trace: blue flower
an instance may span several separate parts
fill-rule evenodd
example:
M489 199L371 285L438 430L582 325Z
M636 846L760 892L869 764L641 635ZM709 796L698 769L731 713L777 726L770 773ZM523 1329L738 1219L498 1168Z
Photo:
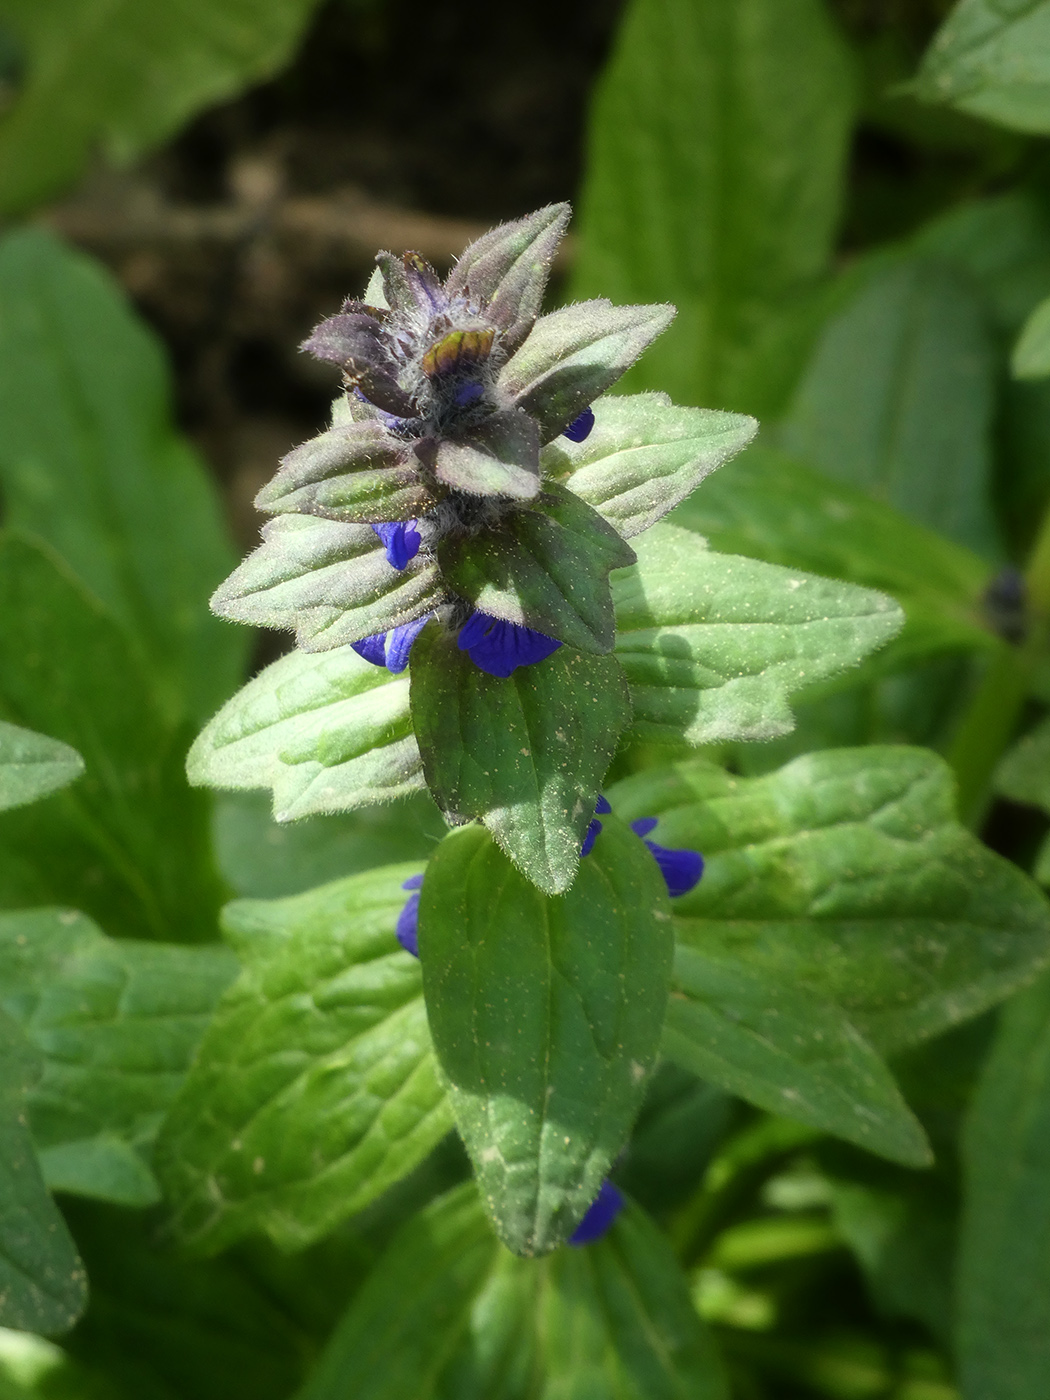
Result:
M657 818L641 818L631 823L632 830L643 839L654 857L664 877L670 897L675 898L690 892L698 883L703 873L704 862L700 853L692 850L667 848L645 838L657 825Z
M597 1196L568 1242L572 1246L580 1246L592 1243L603 1236L610 1228L625 1204L624 1196L607 1177L603 1182Z
M679 849L666 848L646 838L659 823L656 817L638 818L630 824L632 829L645 843L654 857L664 877L670 897L675 898L690 892L701 879L705 862L699 852L683 848ZM602 824L596 817L589 824L581 849L581 858L589 855L602 828ZM599 795L595 808L596 815L608 815L612 810L604 795Z
M383 542L388 563L397 570L403 570L416 555L421 547L421 536L415 528L417 522L413 520L406 522L395 522L375 523L371 527Z
M365 660L376 666L384 666L394 674L399 674L406 668L413 643L429 619L429 614L400 626L387 633L378 633L350 645Z
M584 441L589 435L595 423L595 416L591 407L588 407L563 430L563 435L577 443Z
M402 884L402 889L412 891L398 918L395 930L396 938L405 951L418 958L418 916L423 875L419 874L408 879Z
M587 829L581 851L581 858L590 854L598 835L602 829L602 822L597 819L598 815L606 815L611 813L611 807L604 795L599 794L594 810L597 815L592 819Z
M545 659L561 646L561 642L524 626L496 618L476 610L461 629L458 636L458 648L466 652L475 665L488 674L505 679L519 666L535 664Z

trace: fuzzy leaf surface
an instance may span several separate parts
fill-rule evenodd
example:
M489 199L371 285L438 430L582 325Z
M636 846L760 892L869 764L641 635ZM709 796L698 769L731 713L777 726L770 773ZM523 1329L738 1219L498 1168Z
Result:
M486 314L491 321L504 328L500 343L506 350L513 351L528 332L539 313L554 254L569 222L571 207L563 203L547 206L522 219L498 226L469 245L457 262L447 281L446 288L450 295L461 295L468 287L472 296L488 301Z
M363 1207L416 1166L449 1130L452 1121L431 1049L418 962L398 946L393 929L407 897L401 884L421 863L375 869L281 901L237 901L224 912L224 929L242 961L242 973L220 1003L185 1086L166 1120L157 1148L157 1171L175 1208L178 1232L195 1250L213 1253L246 1234L263 1231L283 1248L302 1248Z
M885 1053L931 1037L987 1009L1031 981L1050 960L1050 903L1018 868L985 848L954 816L954 780L943 759L917 748L872 746L816 752L760 778L738 778L697 759L612 786L608 795L623 819L658 814L657 842L701 850L708 864L697 888L674 903L679 942L717 960L839 1005L864 1037Z
M929 101L949 103L967 113L1024 132L1050 134L1050 4L1045 0L960 0L932 40L915 83L917 94Z
M221 894L210 848L206 802L187 788L182 770L186 734L172 728L159 710L156 693L125 630L109 617L49 551L11 534L0 539L0 718L52 736L76 749L84 758L85 774L76 784L38 804L0 816L0 908L54 903L79 908L117 935L183 941L212 937Z
M482 672L456 645L455 638L429 625L414 644L410 702L427 782L434 799L450 819L480 818L522 872L548 894L559 894L572 883L579 861L579 853L601 784L621 733L630 721L630 702L625 679L616 660L561 648L539 664L519 668L504 680Z
M132 631L146 654L167 711L202 723L236 686L244 670L250 638L209 615L205 598L235 563L214 486L201 461L173 425L168 372L158 340L129 305L122 289L102 267L40 230L18 230L0 240L0 472L6 523L43 537L106 608ZM73 8L62 1L47 12Z
M87 1304L86 1275L65 1222L46 1190L25 1122L25 1095L38 1070L37 1060L10 1016L0 1013L0 1326L46 1334L67 1331Z
M960 544L993 559L999 554L998 530L991 505L992 433L997 369L995 348L981 297L969 280L943 261L912 256L876 266L847 303L826 325L797 389L784 432L785 447L811 465L871 493Z
M514 403L539 423L542 443L554 438L599 396L612 386L671 322L676 312L672 305L615 306L604 297L560 309L538 319L524 344L500 371L498 384Z
M626 538L643 532L681 502L712 472L746 446L758 428L753 418L711 410L674 407L666 394L648 393L635 395L602 397L594 406L595 424L587 438L579 445L565 438L547 446L543 460L545 471L554 478L563 479L573 493L583 499Z
M662 523L637 540L638 566L613 575L613 590L617 616L616 654L629 681L634 708L633 733L643 739L697 744L734 739L767 739L790 732L795 724L786 699L794 691L852 667L899 630L904 617L895 603L883 594L736 556L714 554L696 534Z
M221 5L194 0L178 0L161 7L143 7L131 0L51 0L43 6L31 0L3 0L3 17L21 37L27 52L27 74L17 100L0 125L0 206L6 214L24 211L73 182L99 144L112 159L125 163L174 133L194 112L232 96L275 72L285 62L313 8L313 0L225 0Z
M1045 977L1006 1008L971 1109L963 1140L965 1190L957 1281L957 1349L961 1380L967 1396L994 1395L997 1400L1037 1400L1045 1386L1050 1350L1050 1201L1046 1187L1050 1168L1050 981Z
M470 826L447 836L428 866L419 912L420 957L431 1035L450 1093L454 1118L473 1161L483 1202L501 1239L515 1254L547 1254L568 1238L590 1205L633 1123L657 1050L666 1007L673 951L665 884L646 847L631 831L610 820L566 895L547 897L517 872L482 827Z
M779 406L797 371L800 348L782 335L783 322L826 269L837 226L853 105L852 59L818 0L738 0L730 5L694 0L632 0L621 23L612 55L597 85L591 113L585 181L578 213L578 252L570 291L573 296L603 295L622 301L672 301L679 307L677 320L627 379L630 389L665 389L678 402L710 404L763 414Z
M347 523L407 520L432 509L436 503L419 478L417 460L408 452L405 443L389 434L380 423L367 420L336 425L287 454L274 478L256 495L256 508L275 514L299 512Z
M382 542L368 524L348 524L302 515L286 515L268 522L262 529L263 542L214 593L210 605L221 617L265 627L295 629L297 646L306 651L320 651L349 644L419 617L443 601L437 569L418 555L401 571L388 564Z
M670 522L700 533L713 549L810 571L890 593L905 609L906 625L879 657L886 662L939 651L988 648L994 639L985 625L980 601L993 575L987 561L858 488L832 478L778 451L755 445L675 510Z
M0 810L28 804L64 787L79 778L84 770L83 761L75 750L59 741L15 725L0 721Z
M439 542L437 554L445 577L453 588L483 612L532 629L586 652L605 653L612 649L615 625L608 577L610 570L631 565L636 556L614 527L566 488L552 483L546 488L543 510L513 512L501 525L472 536L454 534Z
M212 946L192 948L105 937L91 921L72 911L43 909L0 915L0 1006L19 1026L42 1063L42 1073L28 1093L28 1119L47 1182L52 1188L136 1207L156 1203L160 1194L149 1165L149 1153L159 1122L181 1084L219 996L236 973L236 962L228 949Z
M772 977L753 973L745 961L730 964L708 955L699 944L681 944L676 952L674 986L662 1040L662 1053L680 1065L768 1111L790 1117L911 1167L930 1165L932 1156L921 1126L907 1106L887 1066L837 1006Z
M421 762L411 723L408 680L366 662L348 646L317 653L293 652L270 665L229 700L197 738L186 761L191 784L230 789L272 788L275 819L285 822L313 814L346 811L408 795L423 786Z

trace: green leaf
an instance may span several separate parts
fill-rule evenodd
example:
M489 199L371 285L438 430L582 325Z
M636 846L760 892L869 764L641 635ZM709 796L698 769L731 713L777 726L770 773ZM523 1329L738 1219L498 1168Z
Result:
M992 428L997 370L996 356L980 294L954 268L930 259L911 257L877 263L851 300L828 322L798 387L784 431L784 446L809 464L865 490L961 544L993 558L999 553L998 531L991 508Z
M223 947L188 948L106 938L89 919L70 911L37 910L0 916L0 1007L17 1022L43 1062L43 1073L29 1093L29 1122L50 1187L134 1206L152 1204L160 1196L148 1164L149 1149L164 1111L174 1099L220 994L236 972L235 958Z
M0 810L25 805L64 787L80 777L84 770L84 764L78 753L67 745L32 731L0 721Z
M437 1400L560 1400L564 1396L608 1397L612 1400L726 1400L727 1389L717 1349L695 1312L684 1278L665 1239L638 1208L629 1204L603 1239L585 1248L564 1249L544 1261L520 1260L500 1254L471 1311L469 1334L436 1386Z
M429 624L415 642L411 679L412 712L428 785L434 798L451 821L481 818L505 851L531 881L550 894L562 893L574 880L581 847L601 783L631 712L626 683L616 660L561 648L539 663L519 668L508 678L493 677L479 669L456 645L455 637Z
M285 1249L303 1247L373 1200L416 1166L448 1131L452 1123L430 1044L418 962L398 947L393 929L407 897L401 883L419 867L402 865L366 872L287 900L234 902L224 914L224 926L244 968L221 1002L184 1088L165 1122L157 1148L157 1171L173 1204L178 1233L199 1252L214 1252L248 1233L263 1231Z
M423 786L422 769L409 711L409 681L365 661L348 646L318 653L293 652L266 667L221 709L194 742L186 762L190 784L228 789L272 788L275 819L285 822L313 814L346 811L408 795Z
M1050 1071L1050 982L1045 978L1008 1006L974 1101L963 1144L965 1190L957 1281L957 1348L961 1381L968 1396L994 1395L999 1400L1037 1400L1045 1390L1050 1347L1050 1096L1046 1090Z
M645 394L602 397L594 406L595 423L587 438L578 445L563 437L544 449L543 466L547 476L565 480L572 493L587 502L626 539L647 529L692 492L703 479L742 449L758 430L754 419L710 410L675 407L666 394Z
M201 462L172 425L167 369L157 339L131 309L123 292L103 268L39 230L20 230L0 241L0 475L7 523L43 536L108 610L133 632L148 657L168 710L203 721L234 688L243 673L249 638L209 616L205 598L235 562L226 536L216 492Z
M670 521L702 534L713 549L806 570L889 592L906 610L905 628L877 658L884 664L934 652L991 647L995 640L983 622L982 599L992 574L986 561L861 490L831 478L775 450L753 446L676 510Z
M116 935L180 941L213 937L221 891L211 855L205 799L187 788L182 770L185 739L158 714L155 694L126 632L110 619L47 550L7 534L0 541L0 718L52 735L81 753L87 770L78 784L38 805L0 816L0 908L50 902L83 909Z
M778 333L801 296L825 270L835 234L852 109L852 76L849 55L818 0L633 0L622 21L611 60L599 82L591 114L587 176L580 204L577 265L571 289L574 296L607 295L616 301L669 300L679 306L678 320L627 379L631 389L662 388L682 403L712 403L761 412L771 405L763 362L786 355ZM798 350L791 345L779 374L790 379Z
M279 471L254 499L257 509L273 513L299 512L344 522L385 522L410 519L433 509L437 503L418 475L418 462L409 452L404 441L391 436L379 422L367 421L339 424L299 446L283 458Z
M676 315L672 305L613 305L605 296L561 308L538 319L525 342L499 372L499 389L539 424L541 442L551 441L589 405L611 387L665 329Z
M970 114L1024 132L1050 134L1050 4L1045 0L960 0L934 37L914 85L917 95L929 101L948 103Z
M436 1400L556 1400L571 1396L634 1400L725 1400L728 1392L715 1346L693 1309L684 1279L665 1240L637 1207L629 1205L604 1239L585 1248L563 1250L545 1260L517 1259L501 1250L488 1229L474 1185L468 1184L439 1199L404 1227L353 1301L297 1400L342 1400L351 1376L356 1400L396 1400L433 1395Z
M270 801L263 794L221 794L215 801L213 837L220 872L235 894L255 898L273 898L299 893L323 883L379 866L409 860L425 862L448 828L425 790L386 806L355 810L347 814L315 817L280 825L273 821Z
M841 1009L777 978L753 972L744 962L730 964L705 954L702 948L682 944L676 953L674 987L663 1034L662 1052L678 1064L770 1112L785 1115L912 1167L929 1165L933 1157L921 1127L908 1108L885 1063L855 1029Z
M482 612L543 633L581 650L601 654L612 649L615 623L608 577L610 570L633 564L636 555L615 529L570 490L554 483L545 485L543 510L514 512L500 525L474 535L449 535L439 542L436 552L447 583Z
M44 1187L25 1121L25 1094L36 1073L36 1060L13 1020L0 1012L0 1326L47 1334L68 1330L85 1307L87 1291L84 1270L64 1221Z
M351 1305L295 1400L345 1400L348 1378L353 1376L354 1400L407 1400L432 1395L434 1382L466 1328L472 1303L498 1258L498 1246L480 1209L474 1185L469 1183L439 1199L403 1227Z
M763 563L709 551L702 540L684 530L661 523L637 541L638 565L613 577L618 632L615 651L630 684L634 712L633 735L641 739L698 744L734 739L768 739L791 731L794 722L786 698L791 692L847 669L898 631L904 618L894 602L881 594Z
M444 599L437 568L418 555L401 571L388 564L383 544L369 524L346 524L315 517L295 514L277 517L262 528L263 542L224 582L210 599L213 610L222 617L263 627L295 629L297 646L307 651L320 651L342 646L391 629L428 612Z
M1050 297L1042 301L1030 314L1015 345L1011 359L1011 370L1016 379L1043 379L1050 375Z
M702 850L708 865L698 888L673 903L679 940L711 958L839 1005L864 1036L885 1053L925 1039L977 1014L1029 983L1050 959L1050 904L1021 871L983 846L954 817L954 784L950 771L938 756L920 749L876 746L814 753L762 778L738 778L697 759L638 776L608 789L618 816L660 815L655 837L661 844Z
M472 826L448 835L428 865L420 903L419 938L426 1004L435 1048L449 1085L456 1122L471 1156L485 1206L503 1242L519 1255L545 1254L567 1239L586 1212L630 1129L657 1051L671 969L672 947L664 881L645 846L634 834L610 820L566 895L546 897L513 868L483 828Z
M44 6L29 0L3 0L0 15L20 35L27 52L27 75L17 101L0 126L0 210L18 213L53 195L75 179L100 143L111 158L124 164L172 135L194 112L228 98L277 71L287 59L313 8L313 0L224 0L178 0L172 5L144 8L131 0L51 0Z
M1050 813L1050 718L1044 718L1034 729L1024 736L1005 754L996 771L995 785L997 793L1018 802L1032 804Z

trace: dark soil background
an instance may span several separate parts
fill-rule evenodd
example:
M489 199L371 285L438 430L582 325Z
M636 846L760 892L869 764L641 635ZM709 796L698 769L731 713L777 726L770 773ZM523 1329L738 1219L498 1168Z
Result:
M583 167L587 100L614 38L622 0L524 0L504 7L473 0L435 6L420 0L326 0L292 66L278 78L202 116L170 146L127 175L99 172L47 215L63 232L109 264L170 348L179 420L200 445L223 485L239 544L251 545L259 523L249 502L286 450L324 425L335 384L331 372L296 351L313 324L366 281L376 249L414 247L445 268L467 242L494 222L576 194ZM937 208L1014 170L1013 143L971 123L883 98L888 85L910 73L949 0L836 0L833 8L858 47L863 109L844 224L844 253L905 233Z

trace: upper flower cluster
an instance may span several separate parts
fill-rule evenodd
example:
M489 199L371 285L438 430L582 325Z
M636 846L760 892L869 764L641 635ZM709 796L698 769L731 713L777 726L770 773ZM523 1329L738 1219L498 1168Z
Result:
M634 560L633 551L602 516L558 482L543 478L541 451L563 432L578 441L590 427L589 405L617 380L675 314L670 306L615 306L601 298L538 316L553 256L570 217L568 205L554 205L494 230L469 246L444 282L418 254L381 254L364 299L352 299L315 329L302 348L341 368L345 393L328 431L290 453L256 504L277 517L263 531L264 542L215 594L212 607L225 616L266 626L294 626L300 647L313 651L358 642L363 655L379 664L403 663L415 633L403 630L430 617L468 637L461 649L495 675L546 656L560 642L595 653L612 649L613 619L607 573Z

